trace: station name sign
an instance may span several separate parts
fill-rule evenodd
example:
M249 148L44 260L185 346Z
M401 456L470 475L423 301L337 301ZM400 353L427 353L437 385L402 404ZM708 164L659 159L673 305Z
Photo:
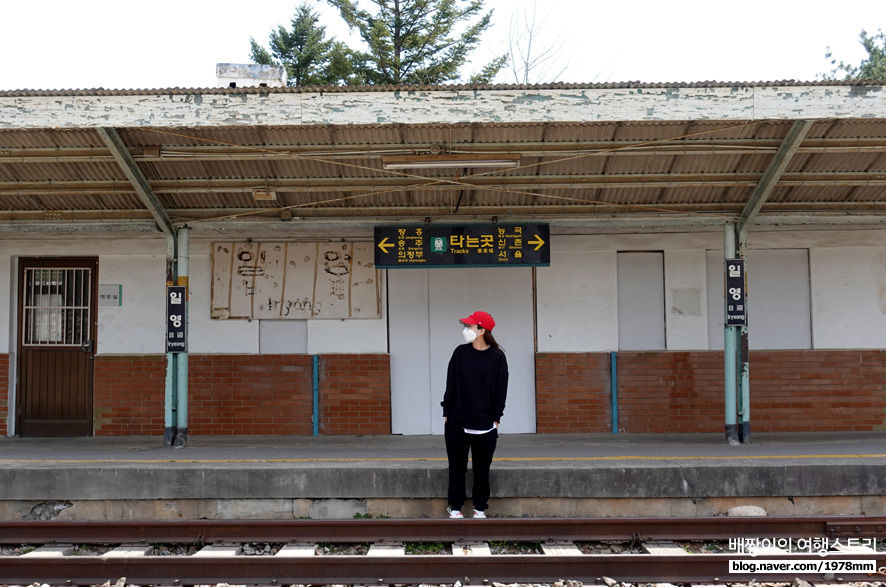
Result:
M166 344L166 353L182 353L187 352L187 331L186 308L186 286L167 286L167 297L166 301L167 317L166 323L167 327Z
M374 242L376 268L418 268L496 266L548 266L550 262L550 237L549 224L526 224L446 225L398 226L376 226Z
M745 263L743 259L727 259L725 263L726 273L726 295L725 322L726 326L747 326L746 281Z

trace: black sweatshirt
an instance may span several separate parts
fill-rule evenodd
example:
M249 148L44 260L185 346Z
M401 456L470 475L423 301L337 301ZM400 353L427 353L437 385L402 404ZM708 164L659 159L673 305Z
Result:
M500 422L505 407L509 373L504 352L490 347L483 351L475 349L472 343L456 346L448 366L446 387L442 403L443 415L451 422L463 428L478 430L490 430L495 422Z

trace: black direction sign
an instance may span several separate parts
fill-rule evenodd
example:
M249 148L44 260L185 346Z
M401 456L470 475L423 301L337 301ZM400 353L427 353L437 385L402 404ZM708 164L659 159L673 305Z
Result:
M447 225L399 226L376 226L374 244L376 268L414 268L492 266L546 266L550 264L550 237L549 224L527 224Z
M176 353L187 352L186 305L186 287L182 286L167 286L166 313L166 333L166 353Z
M728 259L725 261L726 279L726 305L725 310L726 326L747 326L746 282L745 263L744 259Z

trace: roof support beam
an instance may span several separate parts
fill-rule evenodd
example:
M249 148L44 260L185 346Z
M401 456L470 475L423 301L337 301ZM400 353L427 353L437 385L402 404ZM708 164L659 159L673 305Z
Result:
M134 188L139 197L150 212L161 231L169 238L174 238L175 231L170 217L151 187L147 179L138 167L116 130L112 128L99 127L96 130L111 152L114 158Z
M232 178L158 179L152 181L152 191L156 194L220 193L251 192L257 189L274 189L277 193L344 192L430 191L472 189L514 189L536 191L550 189L608 189L709 188L713 186L755 188L754 197L763 193L761 174L757 172L728 172L706 173L675 172L671 173L639 173L568 175L485 175L422 177L415 175L397 175L362 177L307 177L303 178L283 177L269 180L245 177ZM0 181L0 195L34 195L131 194L133 183L118 179ZM781 174L776 182L782 186L811 187L886 187L886 176L880 171L840 171L836 172L789 172Z
M736 232L738 236L738 248L740 252L744 251L747 239L748 228L755 218L771 194L806 135L812 126L813 122L809 120L798 120L794 123L756 187L752 195L738 219L736 227Z
M468 154L501 152L554 159L559 157L580 155L593 156L644 156L760 154L774 153L784 140L776 138L747 138L713 139L698 138L690 140L661 138L650 140L623 140L477 142L459 145L455 152ZM345 160L371 160L394 154L413 154L417 151L430 150L434 143L394 143L362 145L357 150L351 145L303 145L289 143L256 147L229 145L161 145L152 154L144 147L130 147L129 152L136 161L210 161L294 159L305 158L313 162ZM0 147L0 163L28 164L33 163L93 163L113 160L111 154L104 147ZM817 137L806 140L798 151L802 153L886 153L886 138Z

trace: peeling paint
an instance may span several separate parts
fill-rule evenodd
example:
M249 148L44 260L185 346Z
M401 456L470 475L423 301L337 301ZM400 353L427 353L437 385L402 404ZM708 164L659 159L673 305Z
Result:
M552 100L555 98L553 96L537 94L525 94L515 99L515 103L528 104L534 104L540 102L547 102Z
M492 122L513 123L555 121L718 120L748 120L851 117L858 118L886 118L886 97L879 87L862 89L848 86L777 88L778 87L721 87L561 89L533 91L502 90L391 92L216 94L203 94L196 90L187 94L123 94L56 96L0 97L0 129L30 128L115 126L119 127L230 126L261 124L271 125L360 124L433 124L457 122Z

